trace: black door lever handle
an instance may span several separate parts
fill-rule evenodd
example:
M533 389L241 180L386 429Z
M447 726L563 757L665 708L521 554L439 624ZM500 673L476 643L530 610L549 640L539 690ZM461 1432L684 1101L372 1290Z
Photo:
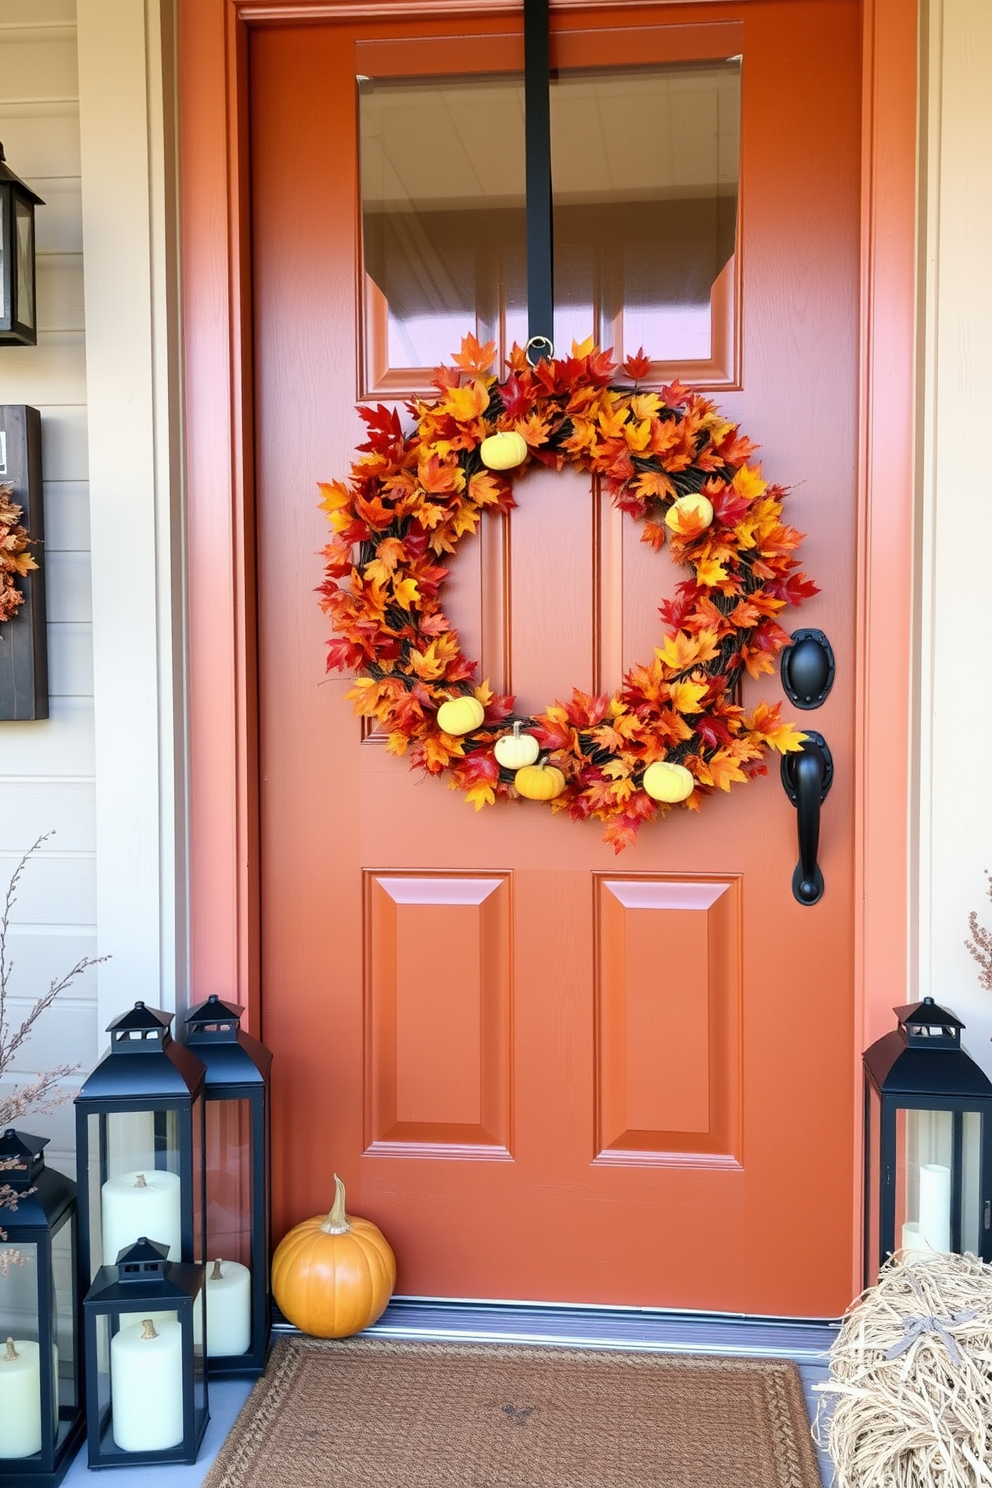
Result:
M814 731L807 731L802 750L782 755L781 776L784 789L797 810L799 859L792 880L793 893L798 902L805 905L816 904L825 890L823 876L817 861L819 843L820 809L833 781L833 761L824 737Z

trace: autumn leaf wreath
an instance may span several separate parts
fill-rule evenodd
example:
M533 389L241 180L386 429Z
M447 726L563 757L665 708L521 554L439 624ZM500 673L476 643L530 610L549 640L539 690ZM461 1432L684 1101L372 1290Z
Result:
M765 754L801 749L804 736L763 701L747 713L736 695L739 679L773 671L775 656L789 639L776 617L818 591L794 558L802 535L782 522L783 489L765 482L751 441L706 398L676 383L655 391L639 390L650 365L642 351L622 364L626 385L615 384L616 364L590 341L573 346L571 356L530 363L524 350L514 346L503 382L493 372L495 347L467 336L453 362L436 370L437 399L408 403L415 427L406 435L394 408L359 409L368 431L346 482L321 483L322 505L333 530L319 593L336 635L329 643L328 667L356 673L349 695L358 714L377 721L394 755L411 750L412 767L447 778L478 809L502 799L531 796L576 819L597 818L617 852L634 841L641 825L678 804L697 811L703 796L766 772ZM440 560L478 528L483 512L506 512L516 505L511 477L535 461L560 471L566 463L600 477L615 506L641 523L641 538L657 550L668 540L673 559L689 573L658 610L669 632L649 663L630 667L618 691L596 697L579 691L528 717L515 712L515 700L480 680L440 602L448 569Z

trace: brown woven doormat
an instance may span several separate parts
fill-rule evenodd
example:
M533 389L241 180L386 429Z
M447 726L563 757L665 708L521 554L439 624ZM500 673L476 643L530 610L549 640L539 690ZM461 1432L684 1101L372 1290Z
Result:
M411 1343L360 1337L338 1342L295 1337L280 1340L208 1476L203 1488L821 1488L798 1371L788 1362L494 1345Z

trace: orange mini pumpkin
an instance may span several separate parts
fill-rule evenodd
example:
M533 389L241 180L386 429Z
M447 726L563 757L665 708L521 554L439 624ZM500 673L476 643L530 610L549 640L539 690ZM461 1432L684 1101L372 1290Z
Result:
M330 1213L309 1218L291 1229L277 1246L272 1263L272 1290L275 1301L287 1319L305 1333L318 1337L343 1338L361 1331L375 1321L386 1308L397 1278L394 1253L375 1223L345 1214L345 1186L335 1173L335 1199Z
M532 800L552 800L564 791L567 782L562 771L556 767L548 764L545 757L539 763L525 766L517 770L514 779L514 785L519 795Z

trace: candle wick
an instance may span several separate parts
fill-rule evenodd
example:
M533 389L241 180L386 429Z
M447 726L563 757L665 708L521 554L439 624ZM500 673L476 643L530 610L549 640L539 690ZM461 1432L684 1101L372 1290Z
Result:
M143 1331L141 1337L143 1339L154 1339L159 1336L155 1329L154 1324L152 1319L145 1319L143 1322Z
M9 1337L6 1340L6 1349L5 1360L11 1362L15 1361L20 1357L15 1349L13 1339Z
M217 1258L214 1262L212 1270L208 1279L212 1281L223 1279L223 1274L221 1268L222 1262L222 1258Z
M134 1186L138 1188L146 1188L148 1185L144 1173L138 1173L136 1176L136 1180Z

